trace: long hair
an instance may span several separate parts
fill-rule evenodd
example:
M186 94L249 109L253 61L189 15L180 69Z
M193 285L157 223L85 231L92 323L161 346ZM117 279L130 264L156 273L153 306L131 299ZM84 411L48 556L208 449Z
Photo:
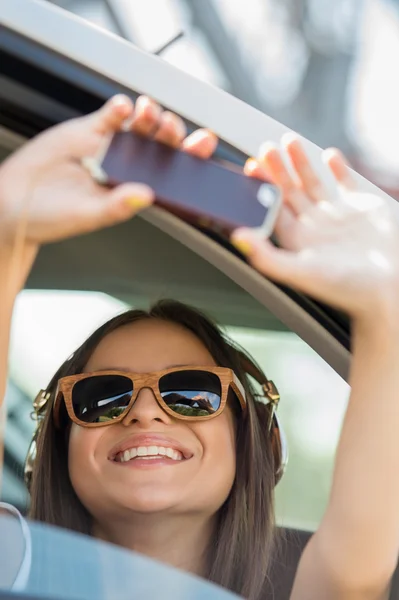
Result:
M251 600L258 600L263 597L268 586L268 577L271 555L275 537L274 504L275 467L271 443L267 425L269 414L267 406L255 400L251 382L243 367L242 352L219 328L200 312L179 302L168 300L157 302L149 311L130 310L113 318L96 330L55 373L47 389L49 394L44 418L41 423L36 444L36 457L33 468L30 489L31 500L29 518L85 534L91 535L92 518L78 498L72 486L69 476L67 459L70 428L65 407L61 407L61 422L65 424L63 436L55 427L53 420L53 407L55 391L58 379L65 376L82 372L91 355L101 340L109 333L123 326L142 320L159 319L178 324L193 332L209 351L217 365L232 368L243 385L247 394L248 410L245 419L237 418L236 433L236 474L230 494L218 513L217 523L207 551L207 571L205 575L208 579Z

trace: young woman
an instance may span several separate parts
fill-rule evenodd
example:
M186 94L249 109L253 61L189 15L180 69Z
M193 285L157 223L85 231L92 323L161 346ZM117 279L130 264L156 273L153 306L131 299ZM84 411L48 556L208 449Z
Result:
M271 385L263 399L256 398L247 375L261 376L253 365L209 320L194 310L174 302L162 302L146 313L133 310L110 321L93 334L55 374L38 409L42 417L37 440L37 455L31 476L31 517L92 535L198 574L254 600L267 598L268 565L273 539L273 492L281 461L278 432L268 400L276 399ZM325 158L343 192L338 198L329 198L311 169L298 139L292 136L283 140L296 173L296 180L288 174L277 147L268 145L244 166L248 176L271 177L283 190L285 201L275 228L282 247L278 249L240 229L232 239L260 272L348 313L352 319L353 355L350 380L352 391L337 452L335 471L329 504L319 529L303 552L292 593L292 600L383 600L387 597L399 550L399 408L397 393L399 386L399 311L396 304L399 288L399 227L388 203L377 197L357 193L339 151L327 150ZM94 114L55 127L24 146L0 167L1 385L1 399L4 393L10 323L15 297L24 284L40 245L127 220L153 201L151 189L134 183L109 191L96 186L81 165L81 158L95 154L105 137L130 120L133 129L207 159L213 153L217 139L203 129L186 138L182 121L142 96L134 106L126 97L116 97Z

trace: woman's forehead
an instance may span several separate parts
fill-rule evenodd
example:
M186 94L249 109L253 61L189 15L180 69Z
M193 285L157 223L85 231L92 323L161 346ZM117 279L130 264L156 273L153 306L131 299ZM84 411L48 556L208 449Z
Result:
M202 341L192 332L178 324L155 319L146 319L123 326L105 336L100 342L86 365L85 371L105 369L120 369L144 372L164 369L177 365L215 365L216 363Z

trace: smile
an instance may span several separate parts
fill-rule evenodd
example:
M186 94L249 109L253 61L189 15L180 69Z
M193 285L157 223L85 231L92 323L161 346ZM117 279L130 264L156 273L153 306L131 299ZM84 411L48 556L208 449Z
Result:
M161 458L164 458L175 461L179 461L184 460L183 454L179 451L170 447L156 446L139 446L124 451L117 454L114 460L117 462L126 462L137 459L152 460Z

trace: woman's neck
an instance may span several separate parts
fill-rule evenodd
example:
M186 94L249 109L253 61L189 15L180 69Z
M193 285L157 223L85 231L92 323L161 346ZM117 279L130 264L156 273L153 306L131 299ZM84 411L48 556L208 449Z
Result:
M93 527L93 535L97 538L140 553L144 555L175 567L201 576L205 575L206 563L206 553L215 525L214 519L205 516L181 515L164 515L155 516L151 514L140 514L129 523L124 519L106 520L106 522L96 522Z

